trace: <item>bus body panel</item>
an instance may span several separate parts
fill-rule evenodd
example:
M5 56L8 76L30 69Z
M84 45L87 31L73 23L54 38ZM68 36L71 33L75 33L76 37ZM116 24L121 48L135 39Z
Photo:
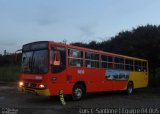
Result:
M135 88L147 87L148 83L148 73L146 72L130 72L130 74L129 81L133 81L134 85L134 89Z
M105 77L105 71L104 69L100 69L86 68L80 68L68 67L68 75L72 77L72 83L74 83L74 84L79 81L83 81L86 84L87 92L95 92L108 90L112 90L112 83L111 81L107 81Z
M116 91L121 90L125 90L128 83L128 80L124 80L120 81L113 81L113 90Z
M86 84L87 92L94 92L118 90L125 90L127 86L128 80L107 80L105 74L106 70L102 69L83 68L78 68L68 67L65 71L57 74L50 73L47 75L43 76L43 81L39 80L36 80L36 76L38 76L38 74L25 74L21 75L21 79L25 80L27 82L40 84L41 83L47 84L48 86L48 90L42 90L32 89L40 95L46 95L44 96L55 95L59 95L59 91L62 90L64 91L64 94L70 94L72 93L72 89L75 83L79 81L83 81ZM147 86L147 82L148 78L146 72L130 72L129 79L129 81L133 81L134 85L134 88L138 88L145 87ZM57 80L51 80L54 76L54 79L56 76ZM84 75L83 73L84 71Z

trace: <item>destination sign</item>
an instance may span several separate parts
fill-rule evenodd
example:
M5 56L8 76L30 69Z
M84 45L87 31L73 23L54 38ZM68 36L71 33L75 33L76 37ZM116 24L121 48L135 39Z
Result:
M25 51L37 50L44 49L48 49L48 42L46 41L38 41L40 42L35 42L23 45L23 46L22 50Z

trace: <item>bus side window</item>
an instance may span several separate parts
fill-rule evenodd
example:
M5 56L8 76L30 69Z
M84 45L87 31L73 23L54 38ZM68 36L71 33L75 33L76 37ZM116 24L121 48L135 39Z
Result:
M63 71L66 67L66 52L65 48L61 47L54 47L56 48L52 48L51 53L50 59L51 69L52 73L58 73Z
M83 51L75 49L68 49L68 63L70 66L77 67L83 67Z
M142 62L137 60L136 59L134 66L135 64L135 71L142 72L143 71L142 68Z
M59 66L61 63L60 64L61 60L60 61L61 57L60 59L61 56L59 51L57 51L56 51L54 56L53 54L52 62L53 60L52 65Z
M147 72L147 62L142 62L142 68L143 72Z

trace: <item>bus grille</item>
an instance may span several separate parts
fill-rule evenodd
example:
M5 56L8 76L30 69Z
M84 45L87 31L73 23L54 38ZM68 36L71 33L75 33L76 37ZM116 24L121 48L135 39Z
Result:
M26 82L24 86L27 87L31 88L35 88L37 85L38 84L27 82Z

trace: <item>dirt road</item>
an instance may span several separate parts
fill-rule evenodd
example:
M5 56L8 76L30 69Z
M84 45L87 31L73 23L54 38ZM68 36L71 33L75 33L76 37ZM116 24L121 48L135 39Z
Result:
M92 113L103 114L103 113L107 114L112 113L114 114L123 112L125 114L138 113L138 111L146 113L151 113L159 114L160 112L160 89L149 88L137 90L135 92L133 95L129 96L122 94L122 92L105 92L92 94L88 94L83 100L79 101L72 101L68 99L64 99L66 100L66 104L64 107L59 100L59 97L49 98L50 97L37 96L30 94L25 94L18 91L16 85L14 84L9 85L7 84L0 84L0 114L7 114L7 111L11 114L11 112L15 114L68 114L79 114L87 114Z

